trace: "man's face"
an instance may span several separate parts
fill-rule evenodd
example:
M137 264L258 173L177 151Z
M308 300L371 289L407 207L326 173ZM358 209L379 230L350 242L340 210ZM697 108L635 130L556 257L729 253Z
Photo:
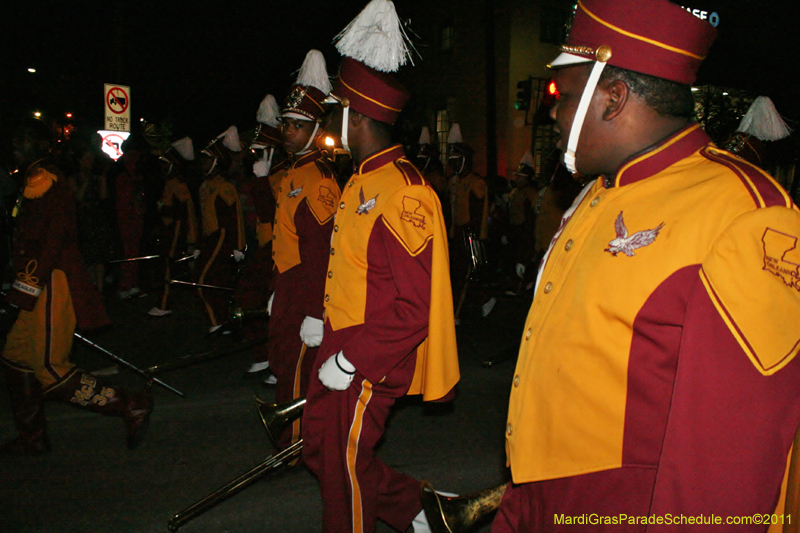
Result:
M315 127L315 123L309 120L304 120L288 117L283 117L281 130L285 149L289 152L293 154L300 152L307 146L314 132Z
M551 109L550 116L556 123L554 128L559 137L556 147L566 152L574 117L590 72L586 65L578 65L557 70L554 77L559 95L556 105ZM592 161L595 147L599 144L595 132L593 117L593 111L595 103L593 99L581 131L576 149L576 167L585 173L593 173L589 167L593 166Z

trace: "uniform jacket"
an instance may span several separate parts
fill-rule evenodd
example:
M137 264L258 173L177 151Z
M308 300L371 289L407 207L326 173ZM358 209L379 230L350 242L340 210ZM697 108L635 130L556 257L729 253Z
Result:
M14 280L8 298L9 302L27 311L32 311L43 288L47 288L53 270L62 270L67 278L78 327L84 329L93 329L110 323L98 293L92 283L83 261L78 244L75 203L72 191L62 173L50 161L42 160L32 165L26 173L24 189L18 203L13 237L12 266Z
M165 183L162 199L162 205L161 211L163 224L168 227L178 222L182 227L181 231L186 235L186 242L192 244L197 242L198 232L198 227L195 207L191 194L185 181L177 177L173 177Z
M540 271L534 298L526 322L510 398L506 443L513 479L517 483L552 479L622 468L632 476L646 471L654 474L652 513L700 512L732 515L774 510L789 448L800 418L800 362L795 357L800 346L800 214L783 189L756 167L715 147L699 126L693 124L623 164L616 174L588 185L567 213Z
M450 234L451 239L455 236L455 228L465 226L476 233L481 240L488 238L488 188L485 180L477 174L471 171L463 176L455 175L449 181L451 209L453 213Z
M220 236L220 232L225 231L223 242L227 248L241 250L245 244L244 221L239 196L234 184L228 181L221 175L215 175L205 180L200 187L200 198L202 218L203 237L208 241L209 236L215 240Z
M408 394L422 394L425 400L438 400L451 391L459 377L445 228L442 219L441 207L435 192L403 154L402 146L396 145L374 154L361 163L345 187L336 213L325 291L325 331L318 360L343 351L346 358L372 383L377 383L397 365L416 354L416 371Z
M301 301L304 315L322 319L322 298L334 212L340 196L340 189L330 168L323 158L321 150L314 150L275 168L276 184L274 191L276 205L272 252L276 271L275 278L276 301L273 306L282 307L281 298L290 297Z

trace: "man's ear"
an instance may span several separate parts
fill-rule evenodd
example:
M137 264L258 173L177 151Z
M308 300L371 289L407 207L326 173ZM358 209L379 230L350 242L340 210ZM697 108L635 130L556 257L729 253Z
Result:
M610 121L617 117L623 110L627 104L630 93L630 89L626 83L620 80L610 80L604 88L607 96L606 106L603 113L603 120Z
M363 121L365 117L363 114L351 110L349 114L349 118L348 118L350 126L356 127L360 126Z

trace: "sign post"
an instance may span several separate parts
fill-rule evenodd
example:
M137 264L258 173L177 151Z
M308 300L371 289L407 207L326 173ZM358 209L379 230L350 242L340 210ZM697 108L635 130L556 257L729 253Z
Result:
M131 132L130 105L130 87L116 84L104 84L105 118L105 130L121 132Z

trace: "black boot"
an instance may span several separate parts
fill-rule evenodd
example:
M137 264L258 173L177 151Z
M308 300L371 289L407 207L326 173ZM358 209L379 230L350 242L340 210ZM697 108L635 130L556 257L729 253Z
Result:
M108 416L118 416L123 418L126 426L127 438L127 448L132 449L137 448L145 436L149 423L149 417L153 407L153 400L148 387L137 393L133 394L122 388L105 383L100 378L76 369L66 379L50 388L46 392L47 399L53 399Z
M27 455L41 455L51 450L50 443L46 433L46 422L44 412L44 399L41 385L32 372L25 372L9 365L4 365L5 380L10 394L12 412L15 424L19 434L17 438L0 446L0 454Z

